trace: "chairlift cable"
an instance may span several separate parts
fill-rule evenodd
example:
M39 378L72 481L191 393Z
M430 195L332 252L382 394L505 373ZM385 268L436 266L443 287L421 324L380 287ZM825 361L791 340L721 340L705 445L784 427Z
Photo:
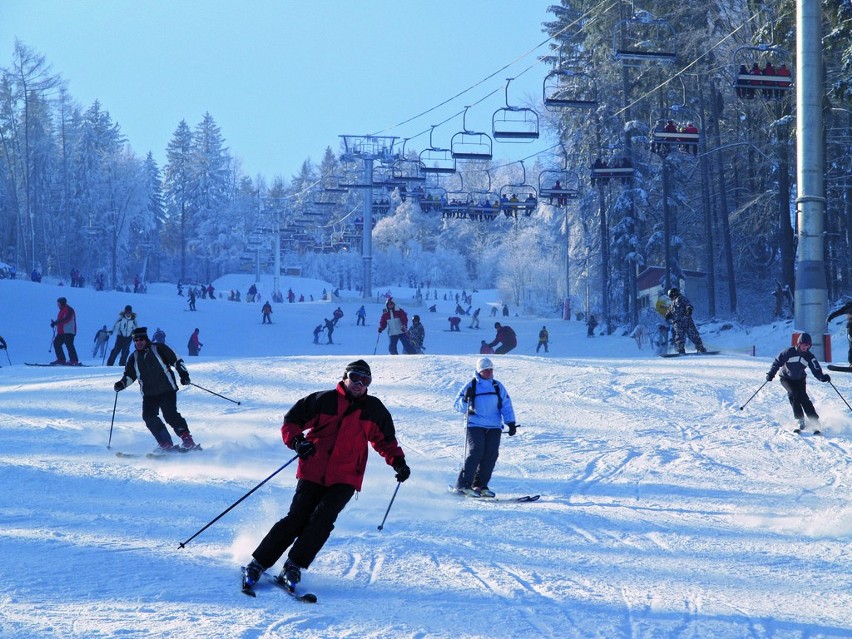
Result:
M398 123L371 134L377 136L400 127L428 114L460 97L503 72L510 67L575 26L588 16L592 9L585 13L553 35L530 49L499 69L438 104L420 113ZM536 66L543 63L542 58L514 76L519 77ZM475 106L503 88L501 84L500 89L496 89L471 105ZM460 111L441 123L442 124L456 117L462 112ZM614 7L618 3L614 2L605 8L604 12ZM408 138L412 139L424 134L429 131L427 130Z

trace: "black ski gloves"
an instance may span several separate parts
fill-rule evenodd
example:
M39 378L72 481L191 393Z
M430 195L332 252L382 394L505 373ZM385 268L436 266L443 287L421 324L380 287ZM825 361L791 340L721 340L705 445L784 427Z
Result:
M116 382L115 381L114 388L115 392L119 392L125 389L126 387L123 379Z
M305 439L304 435L300 434L293 439L291 447L296 453L300 459L306 459L316 453L316 448L314 443Z
M396 478L399 483L406 481L409 478L411 473L410 469L403 458L395 458L392 468L396 471Z
M175 369L177 370L181 384L185 386L190 384L190 377L182 359L179 359L175 364Z
M769 382L773 380L775 375L771 372L768 372L766 375L766 381Z
M830 375L827 374L823 375L821 382L822 381L823 383L827 383L831 381Z
M517 426L515 422L509 422L505 425L508 427L508 434L509 436L513 436L515 435L517 430Z

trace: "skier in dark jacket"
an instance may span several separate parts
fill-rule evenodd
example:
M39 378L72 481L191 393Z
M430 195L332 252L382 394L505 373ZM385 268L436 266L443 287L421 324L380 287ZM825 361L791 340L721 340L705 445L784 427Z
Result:
M185 420L176 408L176 397L178 388L174 371L177 371L181 384L185 386L190 383L190 377L183 360L179 359L172 349L164 344L154 344L149 340L146 327L135 328L132 334L134 350L128 358L122 379L114 383L114 391L119 392L134 382L138 380L143 399L142 417L146 425L159 444L157 451L179 452L158 413L162 412L163 420L171 426L175 433L182 441L181 448L187 450L197 448Z
M672 321L674 329L674 339L678 353L685 354L685 343L687 336L699 352L705 354L706 350L692 318L693 307L688 299L678 289L673 287L667 293L672 302L665 316L666 319Z
M392 417L380 399L366 394L372 378L369 365L362 359L346 365L342 380L335 389L316 392L297 401L285 416L281 430L284 444L296 452L299 458L297 474L298 481L288 514L273 526L252 554L253 559L244 569L244 587L250 587L259 580L262 573L277 562L290 547L280 578L291 589L300 581L301 571L309 567L332 532L336 519L356 491L360 491L368 458L368 443L393 467L398 482L404 482L410 475L404 453L397 442Z
M815 379L826 383L830 381L830 376L823 373L820 365L816 358L810 351L812 344L812 337L807 333L801 333L796 346L784 349L775 359L766 375L766 381L772 381L780 368L780 382L787 392L797 426L793 432L800 433L805 427L805 415L809 419L814 429L814 434L820 434L819 423L819 417L806 391L806 372L809 367Z

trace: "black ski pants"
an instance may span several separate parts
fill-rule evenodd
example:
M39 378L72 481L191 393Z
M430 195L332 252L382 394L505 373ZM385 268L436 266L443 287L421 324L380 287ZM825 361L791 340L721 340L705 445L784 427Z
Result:
M57 334L53 343L56 356L58 361L62 362L69 361L78 361L78 356L74 344L75 334ZM67 361L62 349L64 345L68 353L68 359Z
M499 453L499 449L502 431L500 428L472 427L467 427L467 442L468 452L464 465L457 482L457 488L465 488L488 487Z
M335 484L331 486L324 486L301 478L297 484L288 515L275 523L253 553L253 558L266 568L273 566L281 557L286 549L292 545L287 557L302 568L308 568L329 537L339 514L354 495L355 487L345 484Z
M798 420L803 418L805 415L812 420L818 420L819 416L816 411L811 400L808 395L806 389L806 378L796 379L789 379L781 377L780 382L787 392L789 401L793 410L794 418Z
M159 416L161 410L163 418L173 429L176 435L181 438L190 432L187 423L177 410L176 405L176 392L172 391L157 395L143 396L142 411L142 416L146 426L161 446L168 446L173 443L170 435L165 425Z
M131 336L126 336L116 335L116 340L114 346L109 355L107 361L107 366L113 366L117 357L120 352L119 365L121 366L125 366L129 352L129 348L132 342Z

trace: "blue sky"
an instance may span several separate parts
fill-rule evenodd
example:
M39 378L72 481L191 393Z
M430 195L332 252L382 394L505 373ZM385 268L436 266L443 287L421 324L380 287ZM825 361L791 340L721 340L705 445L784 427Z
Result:
M327 145L337 151L339 134L376 134L414 137L477 102L467 114L467 129L490 132L492 113L504 105L506 78L517 77L510 85L510 103L521 107L541 98L541 85L548 68L536 59L546 51L541 23L554 17L546 11L552 0L437 0L415 3L404 1L255 0L244 2L217 0L3 0L0 5L0 65L9 66L16 37L46 57L53 70L67 80L71 96L86 108L97 99L119 124L138 155L151 151L162 166L167 144L182 118L193 128L208 110L220 126L231 153L241 159L245 174L290 177L307 157L318 163ZM519 160L551 145L544 140L530 144L494 143L495 159ZM461 115L435 129L435 146L445 146L463 124ZM401 126L396 126L471 87L475 87L446 105ZM428 147L428 133L409 141L408 148Z

